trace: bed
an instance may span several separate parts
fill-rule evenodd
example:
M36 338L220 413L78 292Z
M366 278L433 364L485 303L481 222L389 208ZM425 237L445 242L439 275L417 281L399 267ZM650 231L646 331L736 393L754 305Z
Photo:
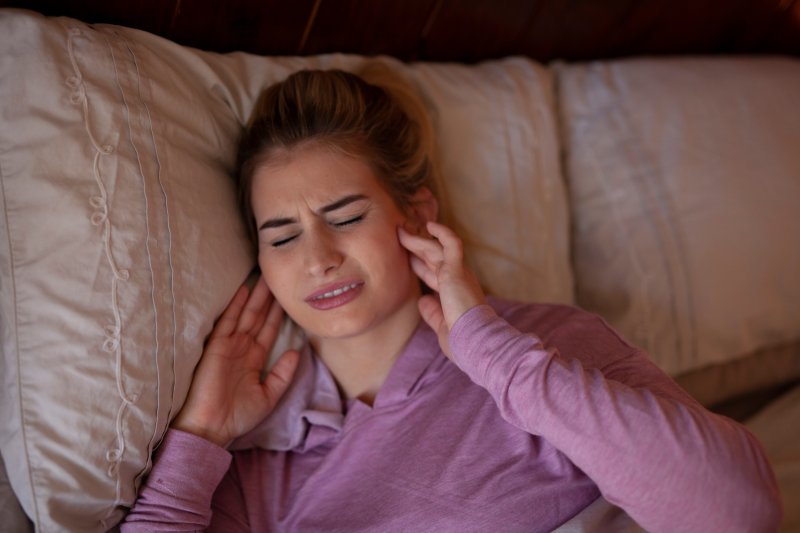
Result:
M125 6L96 2L0 2L0 453L0 523L14 531L113 531L151 466L150 456L185 398L193 370L214 320L254 265L236 209L231 179L237 137L261 88L301 68L358 68L374 60L390 66L418 89L435 123L444 180L445 218L465 239L468 259L489 293L508 298L577 304L601 315L709 408L742 421L760 438L776 471L784 504L783 531L800 531L800 104L800 2L512 2L499 6L486 2L230 2L223 5L175 0ZM601 500L561 527L560 531L640 531L622 511ZM288 326L281 343L294 342Z

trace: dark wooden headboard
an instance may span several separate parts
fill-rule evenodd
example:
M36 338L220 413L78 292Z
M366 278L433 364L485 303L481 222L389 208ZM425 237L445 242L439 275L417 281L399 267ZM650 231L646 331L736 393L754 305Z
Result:
M66 15L90 22L105 22L140 28L186 45L222 52L238 50L261 54L306 55L328 52L392 55L401 59L470 62L520 53L543 62L558 59L570 61L638 55L776 53L800 56L800 0L127 0L0 0L0 6L29 8L48 15Z

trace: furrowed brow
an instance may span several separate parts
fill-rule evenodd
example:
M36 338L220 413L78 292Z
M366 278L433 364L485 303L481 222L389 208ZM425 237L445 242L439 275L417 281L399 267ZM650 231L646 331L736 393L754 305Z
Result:
M354 202L367 199L367 196L360 194L352 194L344 197L324 206L319 209L319 213L328 213L339 209ZM280 227L297 223L297 220L293 218L274 218L272 219L268 219L259 226L259 231L266 229Z
M297 222L297 220L292 218L274 218L266 221L259 227L259 231L270 228L274 228L292 224Z
M320 208L320 213L328 213L334 211L352 203L361 200L367 199L366 195L360 194L352 194L344 197Z

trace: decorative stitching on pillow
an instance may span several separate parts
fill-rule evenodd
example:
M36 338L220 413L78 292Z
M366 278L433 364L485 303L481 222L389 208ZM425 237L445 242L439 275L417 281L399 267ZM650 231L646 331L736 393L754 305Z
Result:
M153 122L147 102L139 92L140 102L149 120L150 126L149 130L157 171L156 180L163 199L163 211L167 237L166 251L166 259L168 263L169 285L172 305L170 306L172 318L171 339L172 371L171 400L167 414L167 420L171 420L175 403L175 377L177 373L177 326L177 315L174 303L176 300L173 276L174 270L172 250L172 231L170 220L169 198L164 181L162 179L161 168L162 168L158 153L158 146L153 129ZM118 37L130 54L136 72L137 80L142 78L139 67L139 63L130 42L115 30L114 35ZM154 449L161 439L151 442L150 450Z
M142 187L146 225L145 252L153 285L150 293L154 317L155 336L154 349L157 391L155 417L152 436L147 444L149 453L143 458L145 462L132 484L137 486L151 466L151 454L163 437L171 417L175 392L177 355L177 315L174 276L170 201L168 175L164 175L159 147L169 147L169 142L162 142L170 133L156 130L159 117L151 115L149 104L159 105L158 98L153 94L161 89L153 78L148 76L147 69L152 60L145 48L140 61L136 44L115 30L105 32L116 74L115 79L126 110L129 138L135 154ZM130 436L139 444L145 435L138 434Z
M167 186L168 180L162 179L162 165L158 151L159 144L148 102L152 96L147 75L143 76L140 69L140 62L134 50L135 44L113 29L110 44L117 75L116 79L129 119L131 141L137 156L144 194L145 216L147 223L147 237L145 245L150 272L153 277L152 302L156 320L155 348L157 381L159 390L155 416L154 431L148 444L147 463L133 483L137 484L150 468L152 451L157 447L163 437L172 414L174 400L177 366L177 318L172 249L172 231ZM166 380L169 380L169 398L161 401L161 389L166 390ZM118 58L120 63L127 68L118 68ZM168 337L161 342L162 335Z
M101 348L106 352L114 354L117 391L121 400L117 413L115 426L117 446L106 451L106 460L110 463L106 473L115 481L115 500L106 517L107 519L121 501L121 481L119 475L119 468L125 449L125 441L122 430L122 420L127 407L138 399L138 393L127 394L122 379L122 353L120 343L122 324L118 301L118 283L128 281L130 274L128 270L119 268L114 258L111 246L111 225L108 217L109 213L107 192L102 179L99 164L101 157L113 155L115 151L114 146L100 143L91 128L89 117L89 105L83 78L75 56L74 47L75 38L83 36L81 29L73 26L68 32L67 50L75 75L67 77L66 84L73 91L70 96L70 103L82 106L85 129L90 140L96 151L93 159L92 170L100 194L89 197L89 204L95 209L90 218L92 225L103 227L103 238L106 256L112 271L111 288L111 306L115 322L104 327L105 338Z

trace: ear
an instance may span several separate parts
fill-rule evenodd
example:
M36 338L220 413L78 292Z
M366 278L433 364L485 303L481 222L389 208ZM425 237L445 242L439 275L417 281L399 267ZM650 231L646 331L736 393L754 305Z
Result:
M430 221L436 221L438 214L438 201L429 188L423 186L413 196L410 204L409 221L414 225L424 228L426 223Z

